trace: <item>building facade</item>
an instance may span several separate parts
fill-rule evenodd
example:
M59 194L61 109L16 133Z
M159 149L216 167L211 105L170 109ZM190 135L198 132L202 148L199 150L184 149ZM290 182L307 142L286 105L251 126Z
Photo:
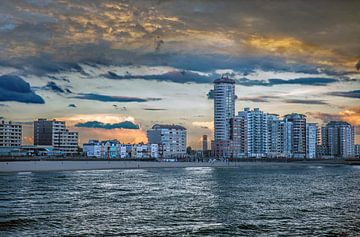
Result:
M137 144L122 144L116 140L107 140L99 142L98 140L91 140L87 143L83 144L83 149L84 153L87 157L94 158L110 159L121 158L132 158L136 159L151 158L159 158L159 153L158 144L145 144L141 143Z
M293 156L293 158L305 158L306 156L306 116L302 114L293 113L284 116L284 121L288 122L292 122L292 147L291 151Z
M354 147L354 153L355 157L360 157L360 144L355 144Z
M214 80L214 141L221 140L230 140L230 119L234 118L235 112L235 81L231 79L222 77L222 78Z
M216 157L223 157L224 155L228 155L228 147L223 146L230 143L231 136L231 119L233 119L235 114L235 81L228 78L223 77L218 79L214 80L214 133L213 152Z
M240 139L245 142L244 149L245 147L245 155L250 158L258 158L265 157L268 152L268 115L262 111L258 108L254 108L254 110L250 110L249 108L244 108L244 110L238 113L238 117L244 121L244 139Z
M292 158L292 122L287 121L279 119L278 114L268 114L268 144L267 157L274 158Z
M309 159L315 159L317 156L318 135L318 128L316 123L307 123L306 126L306 158Z
M278 147L279 138L278 140L279 124L279 116L276 114L268 114L267 116L268 136L268 151L267 156L272 157L276 157L279 155L278 152L277 145Z
M12 124L14 123L10 122L1 121L0 124L0 147L10 147L21 146L22 138L22 126L17 124Z
M155 124L152 128L147 131L148 143L153 144L159 144L159 152L162 158L173 158L182 157L186 155L187 137L187 131L185 127L178 125L167 125Z
M293 123L286 120L282 120L284 121L279 121L278 126L277 151L279 157L289 158L293 157L292 153L293 139Z
M83 151L86 156L89 157L97 158L101 158L102 152L101 154L102 148L102 143L97 140L89 140L88 143L83 144Z
M36 120L38 121L34 121L34 145L52 146L62 152L66 155L74 155L78 153L78 133L69 131L66 127L65 122L61 121L54 120L40 119Z
M347 158L354 156L354 139L355 141L354 127L350 124L346 122L340 121L332 121L325 125L322 129L322 144L325 150L325 155L330 157Z

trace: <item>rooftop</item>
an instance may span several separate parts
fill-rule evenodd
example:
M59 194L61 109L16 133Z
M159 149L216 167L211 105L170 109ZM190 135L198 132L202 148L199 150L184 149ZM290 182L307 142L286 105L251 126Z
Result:
M152 129L171 129L182 130L186 130L186 128L180 125L176 125L172 124L173 125L163 124L157 124L153 125Z
M352 126L350 123L343 121L331 121L327 123L327 126L340 126L338 125Z
M214 80L213 83L216 84L226 83L231 84L235 84L235 80L231 79L227 77L222 76L221 78L217 79Z

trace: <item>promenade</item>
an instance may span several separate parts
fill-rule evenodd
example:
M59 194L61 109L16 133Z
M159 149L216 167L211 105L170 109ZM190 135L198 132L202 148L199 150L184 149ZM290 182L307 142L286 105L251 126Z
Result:
M58 171L85 170L96 170L119 169L132 169L155 168L174 168L197 167L237 167L245 165L255 165L259 163L280 164L320 164L337 165L341 164L356 165L360 165L360 160L313 160L281 161L274 160L270 161L262 160L242 160L229 162L223 161L186 162L169 162L129 160L99 160L91 159L75 160L77 159L69 160L62 159L64 160L24 160L0 161L0 173L15 172L35 172Z

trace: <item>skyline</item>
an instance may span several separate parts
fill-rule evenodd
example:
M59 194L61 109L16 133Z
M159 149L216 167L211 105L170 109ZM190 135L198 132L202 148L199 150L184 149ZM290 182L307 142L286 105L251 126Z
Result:
M220 2L196 1L186 4L173 1L153 1L125 2L105 1L92 3L42 0L43 1L29 1L2 1L0 11L0 46L4 50L0 56L0 115L4 119L22 123L24 128L24 144L31 144L32 130L31 123L38 118L44 118L64 120L71 129L80 132L80 145L90 138L105 139L116 138L123 142L140 142L146 140L146 130L156 123L179 124L187 127L189 145L199 149L202 145L202 134L213 138L213 102L210 91L213 87L213 80L226 73L236 81L236 112L245 107L257 107L264 111L283 115L294 112L306 114L310 122L324 123L333 120L344 120L356 126L356 140L359 144L360 108L359 104L360 92L360 44L360 20L356 10L360 8L360 2L318 1L307 4L297 1L286 2L274 1L264 5L262 1ZM30 83L30 89L24 82ZM133 123L121 123L128 120Z

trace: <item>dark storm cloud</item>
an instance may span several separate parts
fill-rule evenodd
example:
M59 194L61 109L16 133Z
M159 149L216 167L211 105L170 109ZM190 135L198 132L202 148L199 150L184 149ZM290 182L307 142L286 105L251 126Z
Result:
M49 75L48 74L48 78L52 80L57 80L64 81L70 83L70 80L64 77L60 77Z
M237 84L245 86L265 86L269 87L279 85L299 85L320 86L324 86L333 83L337 82L340 80L333 78L298 78L286 80L284 79L278 79L258 80L253 80L245 78L242 78L236 81Z
M339 56L353 58L359 56L360 48L358 41L360 23L357 10L360 6L359 1L315 1L311 4L305 4L301 1L286 2L275 0L271 1L271 7L261 1L229 1L225 4L221 1L195 1L185 4L179 1L137 1L123 2L107 0L90 3L84 0L76 1L17 1L3 0L0 6L0 29L5 31L0 40L0 47L7 50L0 55L0 61L31 72L40 74L68 70L83 72L76 63L100 63L116 65L169 65L181 69L206 71L224 68L231 68L238 71L248 72L256 68L264 68L293 71L308 70L316 70L316 65L301 69L286 61L283 56L274 57L277 52L267 54L247 48L246 40L257 34L278 37L288 37L327 49L332 52L340 52ZM222 42L214 45L208 44L197 37L213 33L223 34L234 41L239 50L235 53L229 50L214 50L222 47ZM299 60L295 60L298 65L308 60ZM202 47L187 47L195 43ZM129 19L121 19L125 16L133 16ZM215 52L226 52L217 56ZM130 51L122 50L126 48Z
M215 79L220 77L221 75L214 73L212 73L207 76L201 75L195 72L187 71L181 70L183 71L172 71L164 74L152 75L132 75L128 74L124 75L119 75L115 73L110 71L103 76L109 79L119 80L132 79L157 80L155 81L168 81L176 83L185 83L212 84ZM286 80L284 79L278 79L258 80L245 78L235 79L236 83L243 86L265 86L269 87L279 85L283 85L287 84L292 85L303 85L322 86L326 85L340 81L339 79L331 78L298 78ZM209 100L213 96L210 91L208 95ZM229 74L230 78L237 75L233 74Z
M111 130L112 129L120 129L118 128L125 129L138 129L140 128L139 125L133 123L129 121L126 121L118 123L111 124L109 123L104 123L97 121L90 121L83 123L79 123L75 124L75 127L92 128L98 128Z
M48 82L46 86L42 87L42 89L47 90L53 91L53 92L62 94L63 93L67 93L71 94L73 92L70 89L66 88L64 88L64 89L55 83L56 82L51 81L49 82Z
M150 111L165 111L168 109L158 108L143 108L143 110Z
M118 105L114 104L112 105L116 110L127 111L127 108L125 106L119 107Z
M302 104L307 105L324 105L328 104L328 103L322 100L315 100L311 99L313 100L301 99L287 99L283 101L286 103Z
M197 73L181 70L183 71L174 71L168 72L164 74L154 75L143 75L139 76L127 75L121 76L116 74L116 73L109 71L108 74L104 75L106 78L111 79L123 80L124 79L142 79L147 80L164 81L168 81L178 83L212 83L212 82L215 78L216 77L211 77L203 76Z
M21 78L17 76L13 75L3 75L1 76L0 77L0 101L14 101L26 103L44 104L46 102L41 97L33 92L30 87L30 84L26 82Z
M355 98L360 99L360 90L355 90L351 91L343 91L331 92L327 93L327 95L338 96L342 97Z
M192 75L192 71L210 72L219 69L232 69L246 75L253 72L258 69L266 71L277 71L319 74L317 67L309 64L288 64L285 60L278 57L249 56L245 57L226 56L219 54L210 54L172 53L137 53L120 49L112 49L110 45L105 44L96 46L92 45L83 45L73 49L74 56L63 59L47 55L36 57L26 57L11 59L0 59L0 65L14 67L23 70L27 73L31 74L40 75L54 74L62 72L77 72L86 76L88 75L79 64L86 64L92 67L100 67L104 65L131 66L135 65L156 66L169 66L180 69L168 75L163 75L163 77L175 76L179 81L193 76L202 83L210 79L205 76L196 74ZM134 75L130 75L122 76L110 71L105 76L111 79L119 79L134 78ZM151 75L146 79L155 79L155 75ZM323 72L335 73L335 71L328 70ZM98 49L102 53L97 53ZM60 79L55 77L54 79Z
M80 99L91 100L106 102L122 102L127 103L134 102L138 102L157 101L162 99L160 98L144 98L134 97L118 96L114 96L104 95L92 93L81 93L77 96L73 97L74 98Z
M358 12L360 5L360 1L344 1L340 2L335 0L328 1L324 0L313 1L312 4L305 4L301 1L289 1L287 2L276 0L271 1L267 4L260 0L256 1L228 1L224 5L222 1L196 1L191 5L184 5L180 2L172 2L172 4L162 4L163 8L175 15L190 22L193 28L198 29L216 30L221 31L225 29L234 28L241 29L240 35L248 33L260 33L266 35L288 35L315 44L319 44L326 48L330 48L334 47L342 53L358 57L360 50L360 46L358 42L360 22Z
M239 100L243 101L247 101L259 103L263 103L270 102L270 99L276 99L280 97L277 96L258 96L254 97L240 97Z

